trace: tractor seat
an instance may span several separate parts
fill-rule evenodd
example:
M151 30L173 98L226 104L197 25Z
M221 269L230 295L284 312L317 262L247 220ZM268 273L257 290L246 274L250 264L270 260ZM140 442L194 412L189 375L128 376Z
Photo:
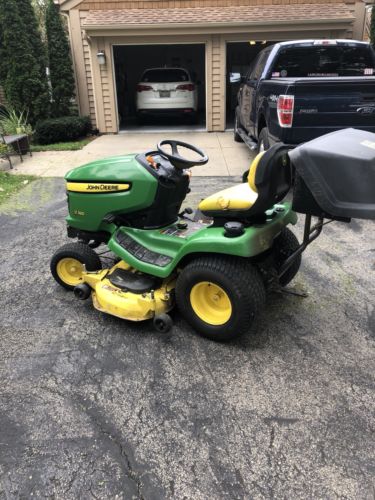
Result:
M276 203L280 202L286 195L290 188L292 183L291 166L287 152L291 148L282 144L276 144L266 152L259 153L253 161L249 169L248 182L220 191L208 197L200 202L199 208L202 213L213 218L247 218L262 214Z

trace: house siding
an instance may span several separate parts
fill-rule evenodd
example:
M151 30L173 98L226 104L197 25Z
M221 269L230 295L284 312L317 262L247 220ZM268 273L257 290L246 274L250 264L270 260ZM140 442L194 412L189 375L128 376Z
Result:
M222 41L220 35L212 36L212 66L211 70L212 78L212 100L211 104L212 108L212 130L215 131L223 130L225 127L223 113L223 103L225 99L225 90L223 86L225 83L225 62L223 56L225 52L222 47Z

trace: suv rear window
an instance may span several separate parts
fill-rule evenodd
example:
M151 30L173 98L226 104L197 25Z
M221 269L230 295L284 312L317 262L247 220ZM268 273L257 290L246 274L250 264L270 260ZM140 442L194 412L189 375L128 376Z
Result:
M357 76L368 76L375 75L375 57L374 53L370 47L362 46L345 46L341 45L327 46L318 46L306 46L290 47L282 49L278 56L272 69L272 78L285 77L318 77Z
M165 83L168 82L182 82L189 81L189 77L188 73L184 70L180 69L153 69L151 70L147 70L143 75L141 81L144 82Z

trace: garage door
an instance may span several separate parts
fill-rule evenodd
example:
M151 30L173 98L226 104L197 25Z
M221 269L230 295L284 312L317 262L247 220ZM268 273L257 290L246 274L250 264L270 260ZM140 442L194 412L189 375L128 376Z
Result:
M184 129L188 128L197 129L206 129L206 88L205 65L205 44L161 44L159 45L117 45L113 47L116 81L117 102L120 130L135 130Z

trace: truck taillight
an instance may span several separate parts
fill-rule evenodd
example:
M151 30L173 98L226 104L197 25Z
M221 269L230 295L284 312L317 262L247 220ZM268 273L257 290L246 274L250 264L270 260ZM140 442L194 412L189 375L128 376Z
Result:
M176 90L193 91L195 87L194 84L189 83L191 84L182 84L177 86L176 89Z
M146 85L138 84L136 88L137 92L149 91L152 90L152 87L148 85Z
M279 125L284 128L291 128L293 120L294 102L294 95L279 95L277 102L277 113Z

